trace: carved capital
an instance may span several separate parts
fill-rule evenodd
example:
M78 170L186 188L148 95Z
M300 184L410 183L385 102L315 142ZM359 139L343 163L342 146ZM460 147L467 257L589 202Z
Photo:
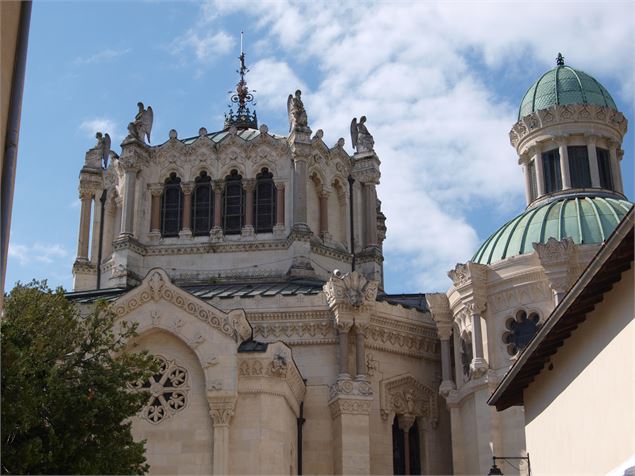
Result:
M353 320L347 321L348 320L338 319L336 317L335 326L339 333L345 333L349 332L353 324Z
M151 184L148 184L148 188L152 196L159 196L163 193L164 185L160 183L155 183Z
M366 336L370 327L370 324L366 322L358 322L356 319L355 324L355 328L356 334L363 335L361 336Z
M569 136L563 135L559 136L555 136L554 139L557 144L559 147L566 146L568 145L569 141Z
M409 414L400 414L397 418L399 428L406 433L408 432L414 423L416 419L417 418L413 415Z
M188 195L192 193L194 187L194 183L192 182L182 182L181 185L181 189L184 194Z
M91 200L95 194L95 192L91 190L84 190L80 189L79 192L79 197L82 201L87 200Z
M225 181L226 180L220 179L216 180L212 180L213 186L214 191L221 191L224 189Z
M594 134L585 134L586 143L592 146L596 144L599 138L599 136Z
M367 380L351 380L349 376L346 378L340 378L329 388L329 396L330 400L334 399L341 396L363 396L368 397L373 395L372 386Z
M372 402L372 397L365 397L359 396L355 397L351 396L352 397L339 397L329 402L329 407L332 419L335 419L343 414L364 415L369 415Z
M243 187L246 192L253 192L255 188L256 183L256 179L243 179L242 181Z
M207 396L208 402L210 409L210 414L214 427L221 426L228 426L235 409L236 397L228 395L217 395L210 391Z
M285 182L275 182L275 186L277 190L284 190L285 188Z

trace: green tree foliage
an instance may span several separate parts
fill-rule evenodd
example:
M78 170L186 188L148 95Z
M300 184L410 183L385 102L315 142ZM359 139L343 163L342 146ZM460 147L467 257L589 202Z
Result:
M132 439L130 418L140 410L149 396L145 393L128 391L129 384L148 377L156 367L151 357L144 353L125 352L126 341L135 333L130 326L116 326L121 330L114 332L115 317L104 302L97 303L90 315L80 316L76 306L65 298L62 290L52 291L44 283L34 282L28 285L18 285L5 298L5 313L1 323L1 375L2 397L1 405L2 473L23 474L142 474L148 470L144 454L144 442L136 442Z

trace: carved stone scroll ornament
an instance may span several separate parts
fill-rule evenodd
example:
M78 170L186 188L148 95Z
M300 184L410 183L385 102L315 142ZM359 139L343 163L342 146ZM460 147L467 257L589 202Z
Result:
M330 306L332 307L341 303L345 303L358 310L363 305L373 303L376 298L378 287L378 281L368 281L365 276L356 271L343 275L339 270L335 270L332 276L323 288Z
M329 399L331 400L338 397L345 396L372 396L373 392L371 384L367 381L363 380L353 380L349 378L340 378L329 388Z

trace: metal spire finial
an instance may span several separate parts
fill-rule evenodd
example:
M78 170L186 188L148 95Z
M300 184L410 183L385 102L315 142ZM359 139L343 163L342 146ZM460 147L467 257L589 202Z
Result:
M240 43L240 54L239 58L240 64L240 68L236 71L240 77L239 81L236 86L235 92L230 91L230 99L232 103L237 103L238 107L235 114L230 105L230 111L225 116L225 127L227 128L234 124L238 128L257 128L256 114L251 112L247 106L247 103L252 102L255 104L253 95L249 90L244 76L250 71L245 64L245 54L243 48L244 33L241 30Z
M564 58L561 53L558 53L558 55L556 59L557 66L564 66L565 62L564 63Z

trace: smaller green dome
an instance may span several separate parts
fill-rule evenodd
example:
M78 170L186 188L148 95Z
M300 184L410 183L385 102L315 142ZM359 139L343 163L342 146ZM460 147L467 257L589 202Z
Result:
M602 106L617 110L616 104L606 88L591 76L583 72L564 65L564 59L559 54L557 67L547 72L530 87L523 97L519 110L518 119L539 110L546 109L554 105L581 104L589 104Z
M482 264L491 264L513 256L532 253L533 249L532 242L545 243L551 237L560 240L569 237L577 244L595 244L604 242L617 226L632 206L629 201L599 196L569 196L551 201L526 211L507 223L487 239L475 254L471 261Z

